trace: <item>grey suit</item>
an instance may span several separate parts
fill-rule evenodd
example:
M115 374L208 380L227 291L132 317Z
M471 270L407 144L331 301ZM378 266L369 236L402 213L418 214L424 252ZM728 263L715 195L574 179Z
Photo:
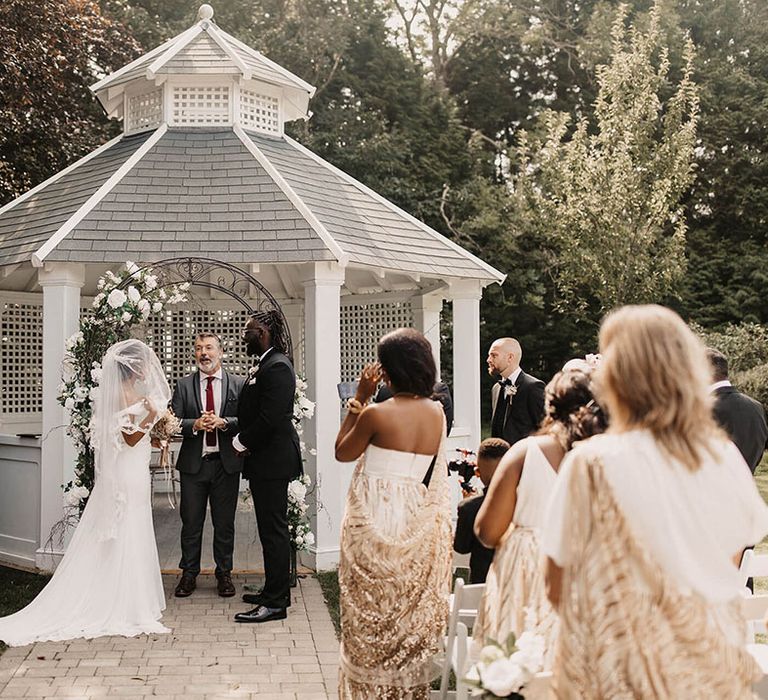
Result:
M242 459L236 456L232 447L232 439L238 432L238 399L244 380L226 372L222 373L220 416L228 421L227 429L217 431L219 452L203 458L204 431L193 433L193 425L203 411L201 392L200 373L196 372L178 381L172 399L172 409L182 424L183 441L176 465L181 475L181 496L180 513L182 520L180 569L195 576L199 575L203 528L209 502L214 531L213 546L217 575L231 572L233 564L234 528Z

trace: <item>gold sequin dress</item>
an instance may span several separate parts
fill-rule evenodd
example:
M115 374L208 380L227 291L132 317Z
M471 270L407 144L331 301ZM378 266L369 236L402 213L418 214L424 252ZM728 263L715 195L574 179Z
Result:
M558 524L556 536L545 533L543 548L551 557L567 557L563 570L563 595L559 611L561 623L553 680L555 697L570 700L588 700L646 698L677 700L683 698L751 699L753 683L763 675L744 647L746 626L741 616L738 596L721 602L710 601L699 591L682 588L632 530L640 524L630 523L606 477L608 467L615 470L621 463L606 465L600 450L588 445L571 456L569 468L563 469L550 513ZM757 503L750 516L765 522L764 505ZM658 503L648 502L647 506L659 519L664 515ZM707 474L687 473L691 485L706 478ZM691 494L698 497L701 509L710 507L702 494ZM728 500L734 493L712 494L713 499ZM669 522L669 538L676 535L675 523ZM748 506L752 497L747 492L743 505ZM718 510L710 508L714 518Z
M342 525L339 575L342 634L340 657L339 697L345 699L427 699L434 670L432 659L439 651L439 643L447 618L452 552L449 493L443 438L428 489L421 483L432 460L431 456L395 451L370 445L357 464L347 497L345 516Z
M527 629L545 638L545 669L549 670L553 657L558 625L557 617L547 599L539 543L541 527L544 523L548 502L553 491L557 475L534 438L528 438L526 454L516 493L517 499L512 522L497 546L486 582L486 586L473 630L474 650L479 650L490 638L503 644L512 631L518 637Z

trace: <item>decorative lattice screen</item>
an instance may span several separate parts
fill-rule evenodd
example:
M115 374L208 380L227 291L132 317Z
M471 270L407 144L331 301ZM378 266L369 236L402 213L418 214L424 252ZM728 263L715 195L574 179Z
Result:
M163 96L162 89L160 89L149 93L133 96L128 99L128 106L126 118L126 132L133 132L154 127L162 124L162 100Z
M341 338L341 381L351 381L357 379L364 364L375 360L377 342L383 334L400 327L412 327L414 323L411 301L387 302L347 304L342 305L340 312Z
M230 99L228 86L214 86L210 87L194 86L186 87L177 85L173 90L173 105L172 109L173 123L179 125L218 124L225 124L230 121L229 106Z
M42 315L42 304L22 303L3 303L1 324L2 332L2 348L0 355L3 369L2 392L0 392L0 411L5 414L19 414L38 413L42 411L42 374L43 370Z
M244 127L271 133L279 133L278 98L259 94L246 90L241 90L240 103L241 122Z
M248 319L247 312L243 309L201 309L190 308L168 310L163 314L152 316L142 329L143 340L154 349L164 367L168 380L172 388L177 380L196 370L194 359L194 338L198 332L213 332L221 338L225 355L223 362L225 369L235 374L244 375L250 365L250 361L245 352L245 346L241 338L241 331Z

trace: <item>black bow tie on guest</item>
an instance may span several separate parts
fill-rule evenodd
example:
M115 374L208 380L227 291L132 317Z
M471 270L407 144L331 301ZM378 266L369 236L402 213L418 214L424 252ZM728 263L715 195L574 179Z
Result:
M501 387L512 386L512 382L510 378L502 378L498 380L498 382Z

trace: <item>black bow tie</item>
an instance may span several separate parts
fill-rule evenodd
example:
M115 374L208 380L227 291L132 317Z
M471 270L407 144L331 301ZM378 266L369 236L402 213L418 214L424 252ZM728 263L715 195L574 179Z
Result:
M512 386L512 382L511 379L507 378L506 379L502 378L503 379L497 380L501 387Z

